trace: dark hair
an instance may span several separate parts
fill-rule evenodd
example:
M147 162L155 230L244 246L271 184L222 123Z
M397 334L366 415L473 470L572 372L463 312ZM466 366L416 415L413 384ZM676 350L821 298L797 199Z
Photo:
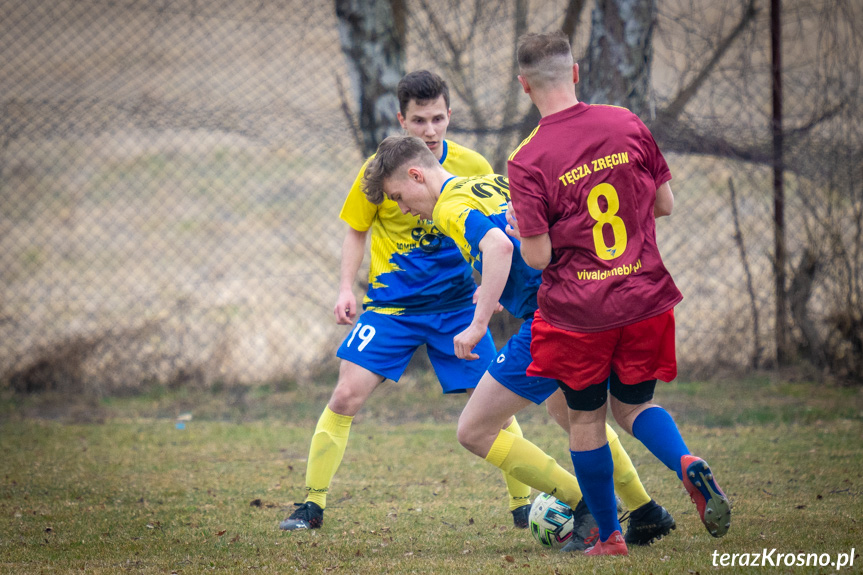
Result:
M426 70L419 70L405 75L400 81L397 87L397 95L401 114L405 117L410 100L414 100L419 104L426 104L438 99L442 95L448 110L450 106L450 98L448 86L440 76L433 72Z
M571 56L572 52L570 43L566 35L561 32L547 33L549 34L528 33L521 36L518 41L517 52L517 61L520 67L531 67L551 56Z
M407 135L394 135L386 138L380 144L374 157L370 159L364 170L363 183L363 191L371 203L378 205L382 203L385 197L384 186L385 181L397 176L397 172L405 166L408 162L413 161L424 167L432 167L440 165L437 159L422 139Z

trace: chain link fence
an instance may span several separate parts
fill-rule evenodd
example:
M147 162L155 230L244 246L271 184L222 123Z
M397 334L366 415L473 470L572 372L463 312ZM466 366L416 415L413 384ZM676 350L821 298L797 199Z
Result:
M344 226L337 213L362 160L334 8L330 2L193 0L0 0L0 386L22 391L49 389L86 390L102 394L132 392L147 384L207 386L310 381L335 369L334 351L347 331L332 320ZM676 214L657 223L661 248L685 298L678 308L678 354L683 369L747 368L771 362L773 310L771 171L757 162L670 151ZM513 100L513 33L517 2L441 3L408 0L407 70L430 67L448 79L454 92L450 138L485 153L499 172L520 138L518 124L530 107L526 96ZM703 89L686 111L756 143L769 140L769 82L763 16L751 26L743 78L728 79L731 68L720 68L716 83ZM656 37L655 100L661 106L687 74L685 34L711 44L711 30L691 3L661 3ZM532 32L560 28L566 2L530 2L526 23ZM802 229L800 198L815 185L802 175L787 204L788 230ZM791 253L800 253L805 237L789 239ZM362 270L356 287L359 296L366 276ZM452 53L444 38L460 48Z

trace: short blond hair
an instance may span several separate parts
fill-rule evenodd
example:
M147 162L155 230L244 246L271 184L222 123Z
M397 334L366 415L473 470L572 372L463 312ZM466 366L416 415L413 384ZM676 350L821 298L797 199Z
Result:
M570 42L562 32L544 34L530 33L522 35L519 39L517 49L517 58L520 74L533 86L540 89L548 86L572 82L572 71L574 64Z
M410 165L416 165L426 168L430 168L441 165L423 140L414 136L404 135L393 135L384 139L379 146L375 155L371 158L366 166L363 178L363 191L370 202L377 205L381 204L385 198L384 184L388 180L401 177L407 177L407 172L399 173Z

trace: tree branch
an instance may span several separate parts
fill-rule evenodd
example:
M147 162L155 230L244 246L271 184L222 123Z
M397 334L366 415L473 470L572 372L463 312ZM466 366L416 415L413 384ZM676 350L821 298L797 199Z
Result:
M462 57L465 51L459 46L467 43L463 40L456 42L451 34L446 31L429 6L427 0L420 0L421 5L427 16L436 34L444 44L449 55L449 59L440 57L438 51L430 50L432 56L438 64L445 68L448 68L452 76L449 80L453 88L465 102L476 127L481 130L486 129L487 123L473 88L474 83L467 76Z
M511 60L511 78L515 78L518 74L517 51L517 39L527 31L527 0L515 0L515 6L516 12L514 24L514 36L516 40L513 44L513 56ZM493 169L498 173L503 173L507 156L511 150L510 139L502 137L496 138L497 144L492 160ZM503 118L513 118L517 112L520 84L512 80L506 95L503 111Z
M581 14L584 7L584 0L571 0L567 5L561 30L570 40L571 43L574 40Z
M717 64L737 38L754 18L757 14L758 10L755 5L755 0L750 0L738 23L728 36L721 41L711 57L689 85L680 91L674 100L664 109L659 112L664 121L671 119L677 119L685 106L691 100L707 79Z
M336 86L338 91L340 102L340 107L351 130L352 135L358 150L363 150L363 138L355 115L351 110L348 96L342 80L338 74L334 74Z
M733 179L729 177L728 182L732 214L735 230L734 239L737 244L746 279L747 291L749 297L751 310L753 318L753 354L751 360L751 367L758 368L761 361L763 347L760 341L760 324L755 292L751 271L749 264L737 207L737 198L735 188L733 183Z
M572 41L575 35L585 4L584 0L570 0L567 5L561 30ZM519 142L527 137L531 131L535 128L540 119L540 115L535 106L531 106L519 123ZM518 92L517 85L514 89Z

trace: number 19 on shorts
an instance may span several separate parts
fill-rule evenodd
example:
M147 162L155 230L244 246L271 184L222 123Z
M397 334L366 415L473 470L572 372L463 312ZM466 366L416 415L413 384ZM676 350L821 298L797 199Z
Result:
M376 332L374 327L370 325L365 325L361 323L357 323L357 324L352 331L351 336L347 343L348 348L351 346L355 338L359 338L360 342L356 350L361 351L369 344Z

